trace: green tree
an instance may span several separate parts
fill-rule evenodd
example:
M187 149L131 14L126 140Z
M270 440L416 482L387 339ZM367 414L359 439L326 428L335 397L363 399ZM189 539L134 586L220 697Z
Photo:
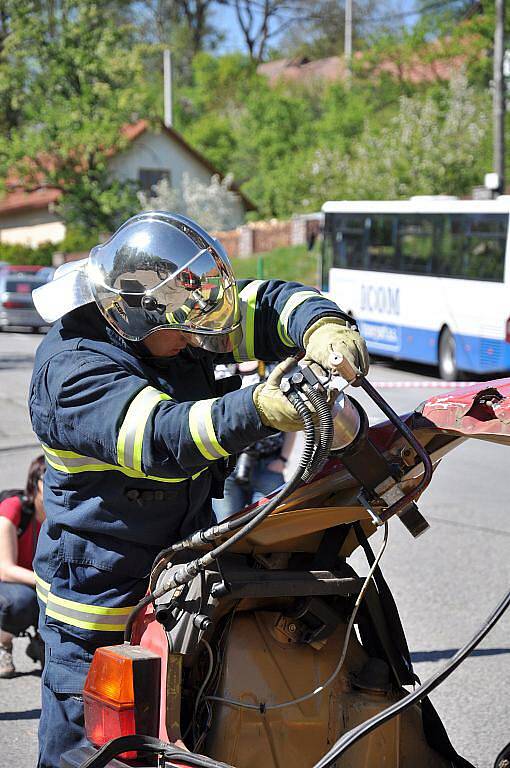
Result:
M490 106L488 94L478 92L468 84L464 76L454 79L440 99L433 92L424 97L402 97L397 114L382 127L368 126L355 144L351 155L344 155L333 148L321 148L313 152L302 173L309 183L308 204L318 208L326 199L397 199L419 194L463 194L469 192L472 186L481 183L490 152L490 134L488 117Z
M232 169L237 180L249 179L242 188L257 204L262 215L268 216L280 214L281 209L279 199L281 178L287 171L288 165L294 162L295 155L305 147L315 144L315 121L317 116L312 100L307 93L297 89L271 88L264 82L260 81L250 92L245 99L244 108L239 116L239 123L237 131L238 147Z
M216 56L202 51L193 58L190 86L178 86L177 99L177 121L179 129L192 129L196 121L216 113L218 117L226 117L233 121L232 110L237 110L243 103L251 89L260 79L256 74L255 68L248 58L239 53Z
M18 127L23 120L26 97L25 83L27 76L28 64L23 43L22 27L29 9L30 4L22 0L0 0L0 134L8 137L12 129Z
M24 17L22 34L27 56L32 64L30 78L26 85L25 121L0 139L0 160L3 177L15 175L27 189L45 185L62 190L63 196L59 209L66 222L78 226L108 231L137 207L135 191L131 184L111 180L107 163L112 154L125 146L126 141L122 129L125 124L149 113L144 82L143 50L133 46L131 28L110 23L108 3L102 4L86 0L62 0L61 4L48 3L48 9L58 5L58 13L31 13Z
M306 22L290 24L278 48L286 56L291 58L298 57L305 57L313 60L333 56L340 56L344 51L345 28L345 3L338 0L309 0L301 6L302 14L300 18ZM373 0L357 0L353 5L353 42L354 50L360 47L364 47L364 40L370 26L367 20L374 14L376 7L380 13L382 2L377 3ZM275 52L278 58L281 54Z

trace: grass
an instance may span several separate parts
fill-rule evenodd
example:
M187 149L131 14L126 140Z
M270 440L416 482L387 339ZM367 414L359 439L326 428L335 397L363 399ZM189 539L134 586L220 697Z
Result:
M307 285L317 285L317 275L319 250L308 251L306 245L297 245L295 246L281 247L269 252L260 253L244 259L237 258L232 260L235 276L239 279L252 278L277 279L297 281Z

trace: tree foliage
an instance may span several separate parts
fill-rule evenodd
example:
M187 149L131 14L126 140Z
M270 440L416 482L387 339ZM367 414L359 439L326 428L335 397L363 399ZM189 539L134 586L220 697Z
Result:
M227 176L222 181L218 175L213 176L209 184L205 184L191 177L186 171L183 176L182 187L177 189L171 187L167 179L162 179L153 188L153 194L150 196L142 192L139 193L140 204L144 210L169 210L187 216L196 221L206 230L217 231L234 229L238 222L239 202L237 196L230 188L233 180L231 176Z
M421 98L404 96L400 100L398 112L382 128L368 124L348 155L343 155L334 148L321 148L313 152L302 173L311 181L308 200L302 202L313 209L326 199L397 199L419 194L460 194L469 192L473 185L479 184L487 167L486 162L488 151L488 116L490 104L487 94L479 94L467 82L463 75L452 81L446 93L438 95L429 94Z
M112 156L127 146L123 126L141 117L150 119L162 114L162 48L171 46L175 68L174 126L224 174L231 174L265 217L316 209L329 197L396 197L430 192L466 193L490 168L489 92L493 22L493 4L472 15L470 4L460 0L431 13L432 3L424 3L418 24L407 23L398 2L355 2L354 37L358 55L349 83L312 80L272 85L257 70L258 60L285 55L321 56L338 54L343 44L343 3L325 0L103 0L0 0L0 175L5 187L17 182L29 189L47 185L64 192L59 211L75 232L108 232L140 206L135 185L112 180L109 168ZM218 53L222 33L215 26L216 15L229 6L231 18L240 13L242 52ZM463 64L466 76L449 84L438 76L419 80L408 75L417 65L430 67L446 62L457 70ZM213 194L201 190L205 216L214 218ZM174 200L183 210L198 204L188 188L189 200ZM214 227L227 226L229 217L217 211ZM273 34L281 23L288 29L282 38ZM216 198L227 191L216 181Z
M305 57L311 60L340 55L344 53L345 25L345 3L338 0L309 0L306 4L306 10L304 14L304 23L289 24L280 46L288 58ZM352 38L355 48L363 47L370 24L369 20L374 13L376 8L380 9L385 7L386 3L373 0L358 0L353 4L352 31Z
M0 243L0 262L5 262L16 265L16 264L46 266L51 266L52 262L52 256L56 248L54 244L50 243L42 243L36 248L27 245L4 243Z
M18 44L24 46L24 56L31 64L24 88L23 119L0 138L0 161L4 178L13 183L22 183L26 189L48 186L61 190L64 194L61 211L66 221L107 230L133 209L136 198L130 185L111 181L107 163L113 153L122 149L126 142L121 129L126 124L141 116L151 115L144 97L142 51L132 45L131 30L127 27L112 25L107 2L101 5L87 0L63 0L59 3L47 2L47 13L26 12L18 32Z

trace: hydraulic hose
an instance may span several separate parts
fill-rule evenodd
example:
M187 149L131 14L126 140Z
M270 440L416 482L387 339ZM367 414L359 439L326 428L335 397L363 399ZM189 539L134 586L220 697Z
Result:
M303 470L302 480L308 482L320 469L328 457L331 447L334 432L332 416L326 398L318 393L311 387L305 384L306 394L319 417L318 444L317 448L314 422L310 418L310 412L296 392L291 390L287 396L296 409L304 423L305 433L305 446L300 466ZM155 569L160 561L177 552L211 543L219 538L240 528L258 514L261 508L256 508L225 522L196 532L190 536L162 550L155 559L153 569ZM315 457L320 449L320 456Z
M248 521L240 528L238 519L235 534L206 554L183 566L175 572L172 580L175 586L187 583L201 571L213 563L216 558L255 529L301 482L302 476L312 460L315 447L315 438L313 418L305 404L301 402L295 406L304 422L306 436L305 447L299 466L290 479L278 494L261 507L250 512Z
M318 447L312 463L307 474L303 479L306 481L314 476L321 469L328 457L331 450L334 432L333 421L330 407L326 398L309 384L305 383L302 390L312 405L318 417L319 422L318 429Z
M345 733L326 754L312 768L330 768L351 746L377 728L403 712L411 706L424 698L444 681L465 659L477 646L495 625L508 608L510 604L510 590L503 598L488 618L466 645L458 651L446 665L428 680L406 696L381 712Z
M210 542L213 535L215 539L227 533L235 532L227 539L209 552L176 569L170 582L163 587L146 595L133 609L128 617L124 633L124 642L130 642L133 623L139 611L175 587L188 583L201 571L206 569L222 554L252 531L286 498L297 488L313 461L316 450L314 420L311 412L298 395L294 393L297 399L293 404L304 423L305 444L299 465L290 479L276 495L265 504L246 513L235 520L219 525L193 535L186 540L164 550L163 553L171 554L185 548L185 543L195 546L199 543ZM155 562L155 569L163 557L161 552Z
M155 559L153 569L157 568L157 564L162 560L177 552L211 543L225 535L237 530L247 523L261 511L259 506L243 514L224 522L196 532L184 539L162 550ZM313 419L309 410L296 393L289 393L293 396L291 401L304 422L305 434L305 445L302 458L298 468L304 473L312 461L315 447L315 435ZM288 483L285 487L285 496L291 492L287 488Z

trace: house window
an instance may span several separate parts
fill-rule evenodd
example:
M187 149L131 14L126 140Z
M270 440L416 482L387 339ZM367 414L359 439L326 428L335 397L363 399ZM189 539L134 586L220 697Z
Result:
M167 179L170 184L171 182L171 175L169 170L163 169L153 169L141 168L139 171L138 178L141 189L147 193L151 193L154 186L162 179Z

